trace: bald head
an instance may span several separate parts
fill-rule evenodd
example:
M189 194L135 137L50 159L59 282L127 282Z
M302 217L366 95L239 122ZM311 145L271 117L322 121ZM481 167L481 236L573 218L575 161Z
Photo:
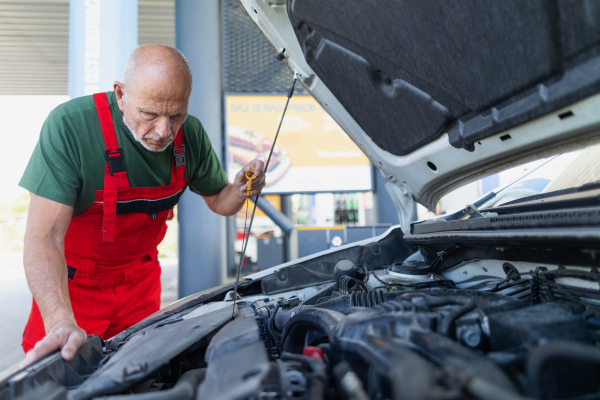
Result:
M137 141L150 151L163 151L172 143L178 130L186 120L192 87L192 79L189 65L182 53L173 48L160 45L148 45L137 48L131 55L126 65L123 82L114 82L114 89L119 107L123 114L123 120Z
M123 79L126 94L131 94L135 92L141 82L148 84L149 83L158 88L165 86L179 90L187 90L188 94L192 91L192 78L190 66L185 56L178 50L169 46L157 45L145 45L139 47L132 52L126 64Z

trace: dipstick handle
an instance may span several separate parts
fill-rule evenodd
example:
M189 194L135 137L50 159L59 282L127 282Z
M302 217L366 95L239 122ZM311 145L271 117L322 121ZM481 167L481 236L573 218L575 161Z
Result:
M246 197L249 197L252 187L251 189L251 184L252 180L256 178L256 175L254 170L250 169L251 170L246 171L245 176L248 180L248 185L246 191Z

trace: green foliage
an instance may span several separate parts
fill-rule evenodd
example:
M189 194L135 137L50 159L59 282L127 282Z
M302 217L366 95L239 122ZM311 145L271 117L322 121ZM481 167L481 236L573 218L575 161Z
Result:
M30 199L29 193L22 193L17 197L13 199L9 200L0 201L0 214L16 214L27 213L29 205Z
M29 205L30 198L28 193L24 193L14 199L0 202L0 251L23 251L23 240L25 229L27 212Z

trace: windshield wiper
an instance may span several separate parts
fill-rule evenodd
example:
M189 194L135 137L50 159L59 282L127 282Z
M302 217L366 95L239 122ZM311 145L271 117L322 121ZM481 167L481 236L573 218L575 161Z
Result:
M511 201L495 207L480 210L480 212L494 212L500 214L560 209L596 206L600 205L600 182L593 182L578 187L565 189L546 193L538 194Z
M516 184L517 182L522 181L527 177L559 157L562 154L558 154L548 159L544 162L530 171L521 176L517 179L509 183L503 187L495 191L492 191L468 205L463 209L457 211L451 214L428 220L417 222L420 224L424 224L459 220L470 214L472 214L474 209L481 213L484 210L476 210L501 193L508 188Z

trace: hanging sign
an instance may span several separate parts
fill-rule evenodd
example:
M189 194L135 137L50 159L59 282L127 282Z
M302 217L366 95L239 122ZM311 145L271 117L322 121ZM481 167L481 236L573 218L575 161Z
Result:
M370 161L356 145L318 103L310 96L293 96L290 101L270 163L267 175L267 184L263 192L272 194L359 191L368 191L372 189ZM254 158L261 157L266 161L274 139L287 98L283 96L249 95L228 95L226 99L226 116L228 147L228 165L232 180L241 167Z

